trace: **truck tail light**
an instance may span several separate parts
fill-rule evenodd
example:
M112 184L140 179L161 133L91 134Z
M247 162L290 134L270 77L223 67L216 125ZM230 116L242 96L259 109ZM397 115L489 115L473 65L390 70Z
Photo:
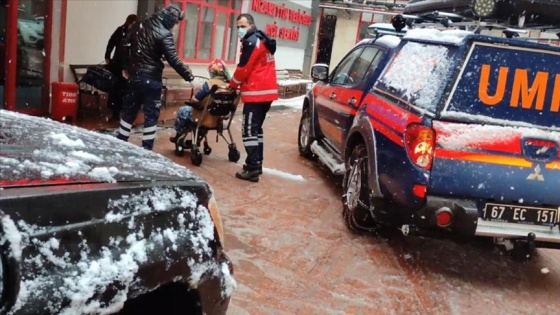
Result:
M414 195L420 198L424 198L426 197L427 187L426 185L418 184L414 184L413 187L413 191Z
M416 165L426 170L430 170L432 166L435 142L435 132L432 128L418 124L411 124L407 126L404 135L404 139L405 147L412 162Z

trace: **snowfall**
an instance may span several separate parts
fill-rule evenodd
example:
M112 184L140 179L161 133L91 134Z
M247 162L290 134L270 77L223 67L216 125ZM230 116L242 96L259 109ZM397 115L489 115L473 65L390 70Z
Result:
M85 240L81 245L80 259L76 262L71 260L69 253L59 254L63 241L55 237L43 239L42 235L48 234L57 227L37 226L5 216L1 217L5 233L0 241L0 245L9 244L12 257L22 265L22 280L17 302L11 313L27 312L26 302L35 299L45 299L51 301L45 305L52 313L64 314L113 313L121 308L130 291L140 285L135 276L140 267L149 261L150 255L157 246L166 246L166 260L186 245L193 246L201 258L210 257L211 251L209 244L214 238L214 225L208 210L202 206L196 206L197 201L194 196L170 187L149 189L138 195L131 195L109 201L107 206L109 210L103 219L109 223L126 224L130 233L125 239L115 238L96 255L91 255L91 247ZM89 137L87 142L79 138L77 128L58 124L47 119L38 118L0 110L0 139L7 123L19 137L25 137L29 128L46 128L52 131L43 133L44 148L36 148L32 155L48 156L47 160L34 164L32 159L22 161L12 158L0 157L0 175L5 176L19 171L22 167L38 173L42 179L79 174L93 180L113 183L123 176L146 176L135 171L135 165L142 165L155 173L162 172L172 176L194 178L192 172L156 154L138 150L135 145L121 142L117 147L113 136L84 131ZM416 105L425 110L430 110L431 102L438 94L449 67L444 46L428 46L420 44L405 45L405 50L416 58L398 58L391 72L386 75L382 82L404 91L404 96L415 100ZM435 124L439 129L438 144L445 148L460 148L471 147L481 143L498 143L514 134L520 138L535 137L560 141L560 132L531 128L526 124L511 122L510 127L493 126L497 121L487 117L468 115L478 120L478 124L469 124L467 129L459 124ZM187 279L176 279L186 282L195 289L207 274L224 275L222 296L230 296L237 285L227 268L211 259L197 261L191 260L185 261L193 272ZM137 219L149 211L167 211L177 207L189 209L179 220L179 228L152 231L148 236L143 234L144 227L139 225ZM102 304L91 298L114 282L119 281L124 287L108 304ZM278 100L273 103L273 107L301 110L304 96ZM115 165L123 165L122 169L102 166L107 157L93 154L97 147L108 147L116 153L111 156ZM264 169L264 173L304 182L303 176L286 173L275 169ZM437 72L437 76L424 77L419 74L411 86L411 77L401 75L411 68L418 74ZM420 59L440 60L433 69L428 63L416 62ZM41 268L47 264L53 267L60 279ZM155 163L142 163L142 159L149 154ZM26 256L26 248L34 248L35 256ZM64 148L64 154L48 151L53 148ZM53 289L51 284L61 284ZM32 269L36 273L25 273ZM70 304L62 304L64 299Z

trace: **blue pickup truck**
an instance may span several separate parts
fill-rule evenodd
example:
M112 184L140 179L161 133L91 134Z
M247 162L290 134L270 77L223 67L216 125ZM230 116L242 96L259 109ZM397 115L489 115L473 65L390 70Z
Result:
M300 154L308 158L319 158L334 174L343 175L343 216L349 228L355 231L372 231L381 227L396 227L406 234L439 235L470 239L476 236L489 237L522 257L531 256L536 247L560 248L560 48L518 39L491 37L458 30L412 29L403 36L384 36L359 42L333 69L323 63L312 66L312 77L316 82L304 100L298 140Z

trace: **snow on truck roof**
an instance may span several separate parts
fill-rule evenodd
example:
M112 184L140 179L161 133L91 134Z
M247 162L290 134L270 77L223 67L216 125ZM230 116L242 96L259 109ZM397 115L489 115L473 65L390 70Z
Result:
M357 43L356 46L373 42L382 44L392 48L394 48L398 46L401 40L399 37L392 35L386 35L376 39L374 38L366 38Z
M474 33L470 31L458 30L446 30L442 31L437 29L411 29L407 31L406 35L404 35L403 39L412 40L424 40L441 43L454 44L459 44L464 41L465 38L470 35L473 35Z
M382 43L385 44L390 47L397 47L400 42L400 38L396 36L391 35L387 35L382 37L377 40L378 43Z
M473 35L475 32L454 29L450 30L441 30L434 28L410 28L406 27L399 32L398 33L390 23L375 23L368 26L368 33L375 37L379 37L378 42L385 38L391 46L400 41L400 38L410 40L421 40L449 44L459 44L469 35Z

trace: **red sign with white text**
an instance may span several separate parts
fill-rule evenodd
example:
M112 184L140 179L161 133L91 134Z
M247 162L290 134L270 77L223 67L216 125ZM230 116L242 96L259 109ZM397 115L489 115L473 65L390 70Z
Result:
M290 22L306 26L312 25L312 17L304 11L291 9L286 7L285 4L278 4L264 0L252 0L252 11L271 16L271 17L278 18ZM299 41L300 35L300 31L299 27L288 27L278 26L276 22L272 23L268 23L265 28L265 33L274 38L279 38L284 40Z

